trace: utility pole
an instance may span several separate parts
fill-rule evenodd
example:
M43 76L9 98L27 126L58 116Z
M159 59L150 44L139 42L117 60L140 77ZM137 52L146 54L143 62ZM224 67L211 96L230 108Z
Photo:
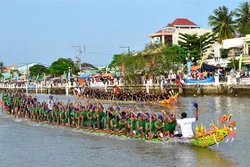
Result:
M126 48L128 50L128 54L130 54L130 46L123 46L118 48Z
M26 78L28 81L28 77L29 73L28 75L29 68L28 67L28 63L26 63Z
M82 62L81 64L82 60L81 62L82 56L81 55L83 51L81 50L81 46L72 46L72 48L75 48L78 53L78 57L76 57L77 61L78 64L79 62L79 69L81 73L81 71L82 67L81 69ZM85 50L85 47L84 48Z
M86 73L86 47L84 45L84 63L85 61L84 66L84 73Z

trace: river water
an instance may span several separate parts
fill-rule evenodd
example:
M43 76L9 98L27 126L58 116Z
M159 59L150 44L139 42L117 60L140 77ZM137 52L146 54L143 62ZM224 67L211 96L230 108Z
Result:
M180 97L177 102L173 107L169 108L165 106L138 104L138 109L146 107L154 112L158 112L164 109L174 110L178 116L181 112L186 111L190 117L193 116L193 111L192 102L198 102L199 106L199 119L195 124L202 124L208 126L212 120L216 120L223 114L233 114L232 120L237 120L237 136L232 143L223 141L218 146L212 146L208 148L201 148L178 143L163 143L139 140L106 135L96 134L76 129L72 129L37 123L21 119L16 119L3 112L0 115L0 166L17 167L56 167L60 166L83 167L93 166L110 167L120 167L177 166L201 166L199 167L214 166L218 167L227 166L250 166L250 159L248 155L250 151L250 144L249 140L250 132L249 128L250 108L250 102L248 98L203 96L204 97ZM72 96L58 96L54 97L64 101L70 100L77 100ZM39 101L47 100L48 95L38 95ZM125 104L120 105L125 107Z

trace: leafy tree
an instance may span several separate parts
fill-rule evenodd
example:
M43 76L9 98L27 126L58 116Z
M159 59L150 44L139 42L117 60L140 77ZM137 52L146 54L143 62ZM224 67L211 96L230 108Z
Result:
M117 54L113 56L113 59L109 65L109 67L114 69L116 71L121 71L121 68L125 58L127 54Z
M240 3L239 7L235 9L235 14L237 18L236 20L238 24L238 30L237 28L238 32L242 35L245 35L250 33L250 2L245 1L245 2Z
M209 25L213 27L212 29L214 34L217 36L219 44L220 43L222 43L222 40L232 38L235 33L236 27L236 22L237 21L233 20L234 14L234 12L229 10L226 6L222 5L224 6L219 7L213 11L214 15L210 15L208 19L209 19Z
M220 50L221 54L222 59L223 58L227 58L228 56L228 49L222 49Z
M81 65L82 69L87 68L91 68L95 70L98 70L98 68L93 65L89 63L82 63Z
M239 60L237 60L233 58L228 61L230 61L227 65L228 68L233 68L238 69L239 67Z
M129 80L131 84L137 84L138 82L138 78L140 73L145 70L146 63L146 59L143 57L141 53L134 54L128 53L129 54L122 53L124 54L118 54L113 56L113 59L109 66L111 68L115 69L115 71L122 71L122 67L124 66L125 76L125 78L128 82Z
M0 73L4 73L3 72L6 67L5 67L3 62L0 62Z
M16 74L17 74L18 77L20 74L20 72L16 69L11 69L10 72L10 78L13 78L15 73Z
M146 46L144 51L142 52L147 56L144 56L149 58L147 58L148 64L148 72L151 76L153 74L158 75L163 74L167 71L173 69L171 70L177 71L182 63L184 62L185 50L179 46L175 45L170 47L168 45L156 44L151 44Z
M68 59L63 58L59 58L58 60L53 62L50 67L49 69L49 73L54 75L55 73L58 77L58 75L63 75L61 74L68 73L66 72L70 69L73 74L77 74L75 73L79 72L79 69L70 58Z
M212 34L208 32L204 34L200 36L199 36L196 34L186 34L180 33L180 41L178 41L179 45L185 50L187 51L186 54L186 56L188 52L189 52L191 56L195 58L195 60L200 59L202 58L203 53L207 51L207 49L211 47L211 43L212 45L216 40L216 39L213 34Z
M123 57L124 62L122 62L122 64L124 63L125 76L126 80L128 80L132 83L130 84L135 84L139 83L138 80L139 82L140 73L145 70L146 63L146 59L143 57L141 53L137 53L136 55L132 54L128 54L124 56Z
M44 74L48 74L49 71L48 68L43 65L38 65L40 64L36 65L35 65L29 68L29 71L31 76L35 76Z

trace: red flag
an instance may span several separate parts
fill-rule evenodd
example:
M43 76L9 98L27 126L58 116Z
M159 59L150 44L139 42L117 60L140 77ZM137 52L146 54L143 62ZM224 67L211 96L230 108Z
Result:
M155 77L155 71L156 66L156 62L155 58L156 60L155 55L152 60L152 77L153 81Z
M153 72L155 70L156 64L155 59L155 55L152 60L152 66Z

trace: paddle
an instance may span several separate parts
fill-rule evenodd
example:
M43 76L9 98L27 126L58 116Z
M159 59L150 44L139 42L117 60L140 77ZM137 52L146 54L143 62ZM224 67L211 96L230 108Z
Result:
M130 123L131 121L130 130L130 136L132 139L133 135L133 126L132 113L130 113Z

